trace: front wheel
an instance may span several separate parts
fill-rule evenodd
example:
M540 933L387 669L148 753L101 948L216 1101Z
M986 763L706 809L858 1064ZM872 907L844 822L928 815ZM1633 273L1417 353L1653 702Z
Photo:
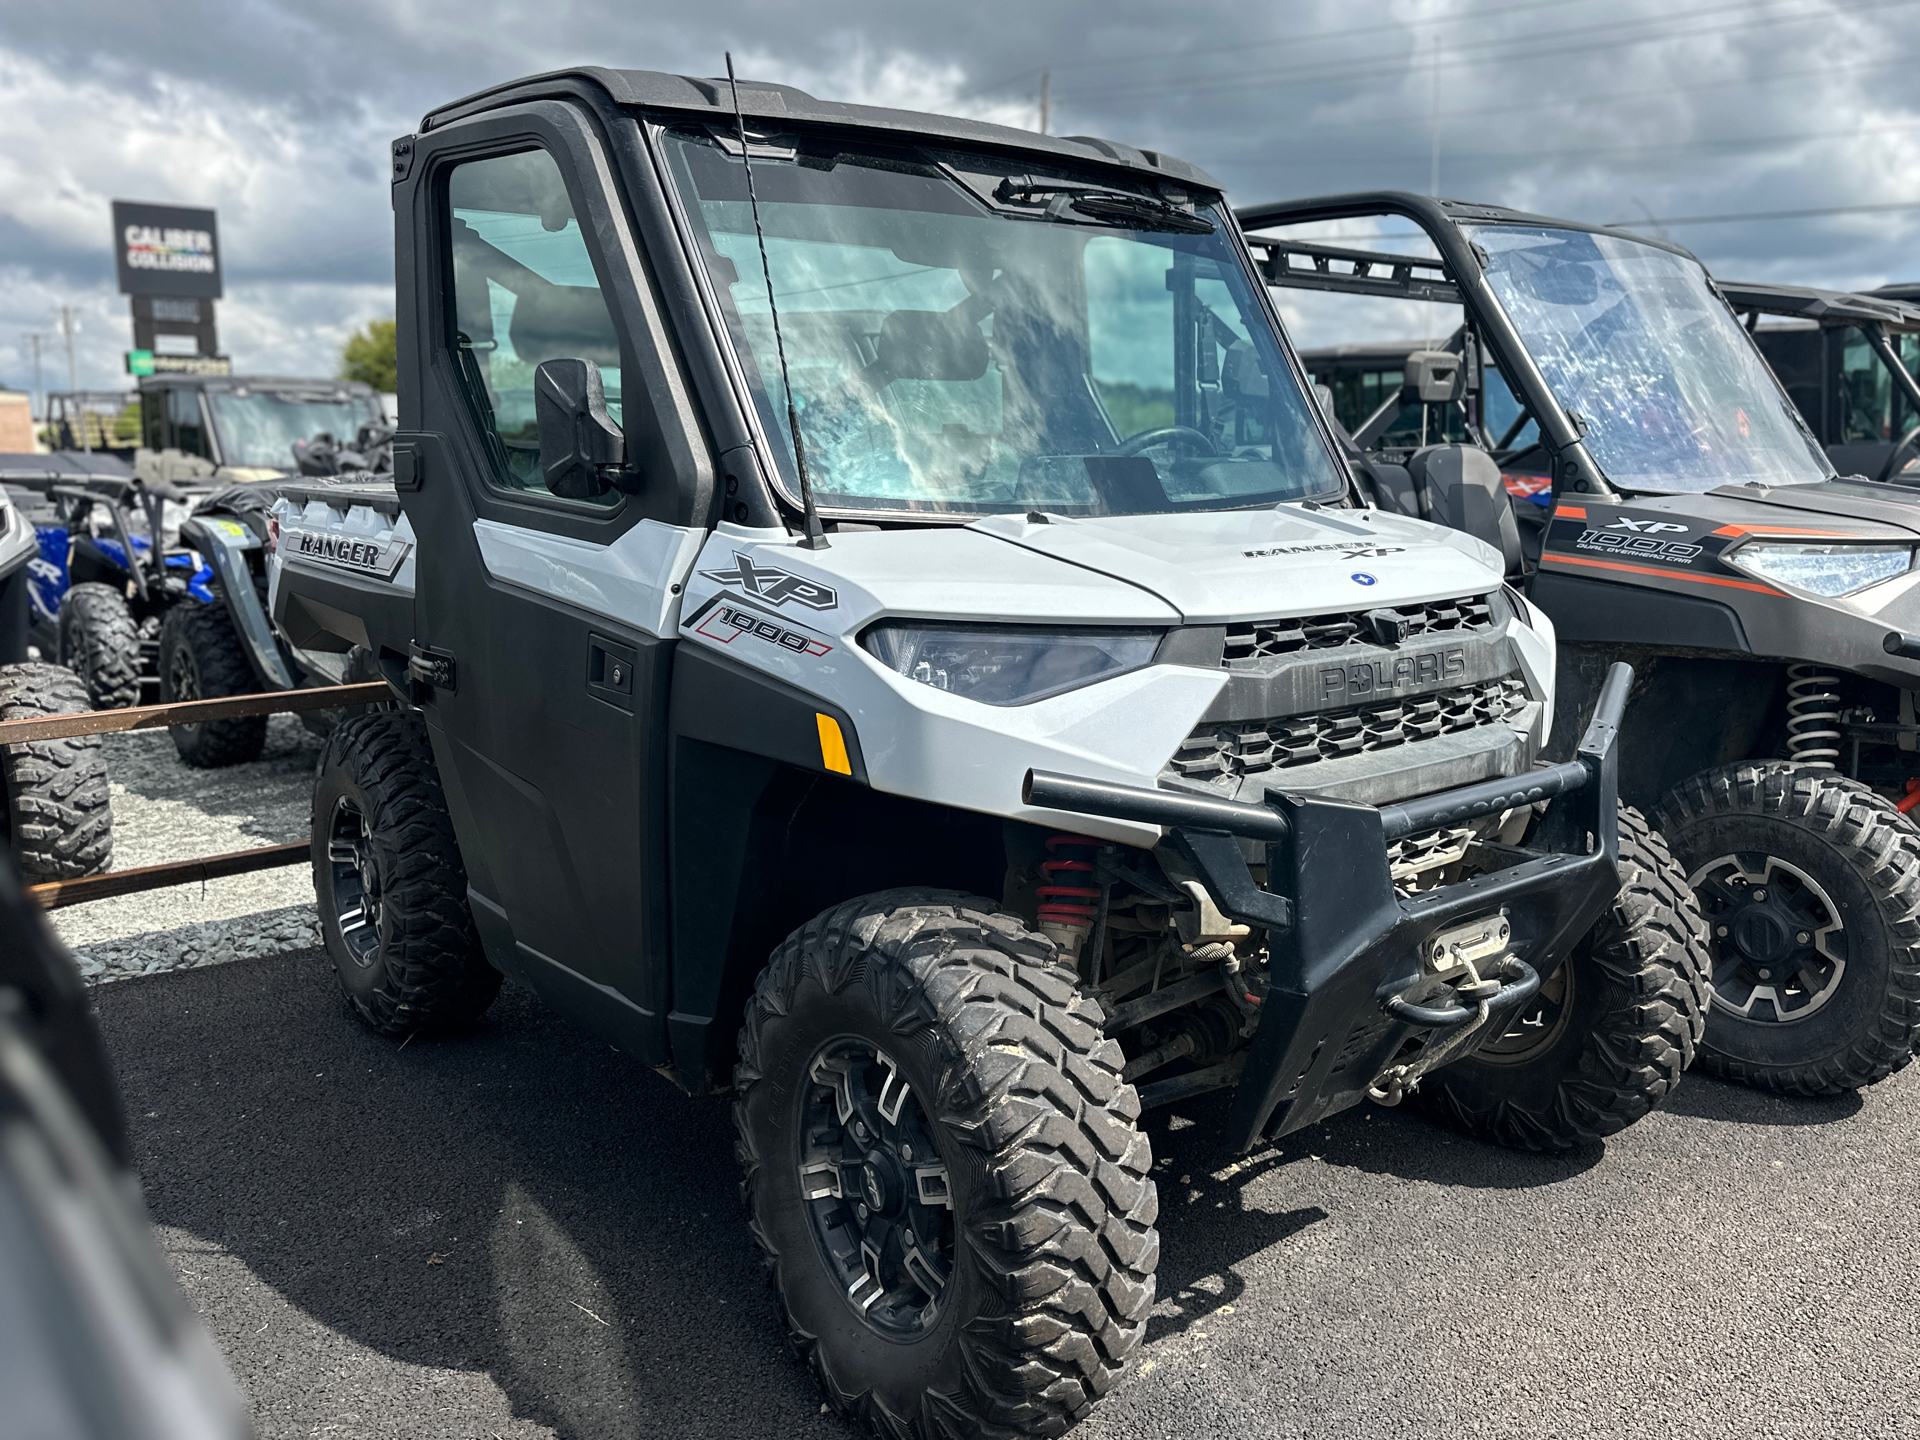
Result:
M1713 998L1701 1064L1722 1077L1786 1094L1831 1095L1873 1084L1908 1064L1920 1035L1920 831L1870 788L1830 770L1784 762L1749 762L1712 769L1681 783L1661 801L1660 824L1689 877L1711 931Z
M1125 1058L1051 943L979 898L919 889L887 892L840 904L787 938L760 977L741 1031L733 1110L752 1231L765 1257L790 1335L836 1410L887 1436L1058 1435L1105 1393L1143 1337L1158 1255L1157 1198L1135 1090L1120 1078Z
M162 703L254 694L260 688L239 636L223 604L183 601L166 614L159 636L159 669ZM197 768L216 768L257 760L264 747L267 723L265 716L244 716L170 727L181 760Z
M1694 1056L1706 1023L1708 975L1704 929L1685 880L1662 839L1639 812L1623 804L1619 811L1619 868L1622 884L1614 902L1531 999L1519 1007L1502 1034L1484 1043L1472 1056L1426 1076L1416 1094L1424 1109L1476 1136L1519 1150L1554 1151L1598 1143L1657 1108L1671 1094Z
M59 662L82 677L93 709L114 709L132 707L140 702L142 661L139 632L125 596L106 584L86 583L73 586L62 599L58 624Z

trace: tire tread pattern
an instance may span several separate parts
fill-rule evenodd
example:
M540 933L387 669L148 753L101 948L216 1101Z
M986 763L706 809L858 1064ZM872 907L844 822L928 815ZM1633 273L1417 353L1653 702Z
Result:
M1590 933L1582 977L1600 980L1604 1002L1597 1022L1585 1035L1568 1039L1582 1046L1577 1074L1561 1081L1550 1096L1510 1094L1486 1104L1468 1104L1440 1070L1417 1092L1424 1106L1458 1128L1509 1148L1545 1153L1596 1145L1665 1103L1700 1050L1711 992L1706 930L1685 877L1661 836L1638 810L1623 804L1619 808L1619 868L1622 885L1611 906ZM1565 963L1583 964L1578 953Z
M138 629L124 595L108 585L91 581L71 587L60 601L58 639L60 663L81 676L94 709L120 709L140 703L142 662Z
M94 735L0 746L0 773L4 779L6 823L19 862L31 881L76 878L105 871L112 856L112 814L106 763L100 736ZM70 670L41 662L0 666L0 720L20 720L83 712L91 709L83 680Z
M225 604L184 601L167 612L161 628L159 655L162 701L181 699L171 692L170 658L177 645L190 650L199 676L200 700L254 694L260 687ZM175 746L184 762L197 768L218 768L258 760L264 747L268 717L246 716L172 727Z
M1790 1096L1832 1096L1871 1085L1907 1066L1920 1042L1920 832L1878 792L1837 772L1782 761L1755 761L1720 767L1683 780L1661 800L1657 818L1665 829L1705 819L1762 815L1805 828L1853 857L1853 866L1875 895L1892 944L1890 980L1873 1023L1840 1052L1802 1065L1782 1066L1743 1062L1715 1049L1710 1034L1699 1055L1702 1068L1719 1077Z
M323 897L323 933L330 958L356 1011L375 1030L388 1036L458 1028L479 1018L499 992L503 976L485 960L467 898L467 877L423 722L414 714L388 711L363 714L342 724L327 738L319 764L323 779L328 770L340 770L366 798L368 829L381 878L382 930L377 956L384 973L381 983L362 995L344 984L344 966L352 964L340 940L337 916L326 913L331 888L325 871L331 817L316 803L312 829L316 893ZM327 787L316 787L317 803Z
M912 889L861 897L827 911L787 938L762 972L747 1007L734 1079L737 1150L744 1169L742 1193L791 1337L835 1409L886 1437L1004 1437L1060 1434L1108 1390L1143 1338L1158 1259L1157 1196L1135 1088L1121 1079L1124 1055L1103 1032L1103 1013L1056 960L1054 945L987 900L947 891ZM989 1182L986 1212L969 1218L962 1238L1005 1309L973 1320L964 1331L961 1389L922 1396L916 1413L894 1414L879 1396L843 1388L824 1346L796 1326L781 1291L783 1264L757 1211L761 1165L747 1121L747 1096L762 1079L763 1034L791 1011L796 991L808 974L829 991L865 983L897 1034L930 1034L939 1048L941 1080L936 1123L979 1155Z

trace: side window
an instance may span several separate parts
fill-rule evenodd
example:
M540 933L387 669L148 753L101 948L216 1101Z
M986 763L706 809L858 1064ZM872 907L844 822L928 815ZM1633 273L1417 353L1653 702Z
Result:
M188 454L206 456L210 454L201 413L199 392L191 387L182 386L168 389L167 394L168 419L171 423L173 445Z
M450 172L446 194L451 242L452 333L447 337L493 463L495 483L518 492L546 493L534 403L534 373L540 362L560 358L582 358L599 369L611 418L621 421L621 356L617 336L558 165L544 149L461 163ZM610 492L597 503L618 503L619 492Z

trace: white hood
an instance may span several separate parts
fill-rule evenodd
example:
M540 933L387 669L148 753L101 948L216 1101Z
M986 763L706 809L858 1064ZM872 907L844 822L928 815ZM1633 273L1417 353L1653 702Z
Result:
M1486 593L1502 583L1502 558L1490 546L1454 530L1380 512L1285 505L1261 510L1075 518L1051 516L1042 524L1014 515L997 515L972 523L970 529L1141 588L1162 599L1189 624L1213 624L1242 619L1345 611Z

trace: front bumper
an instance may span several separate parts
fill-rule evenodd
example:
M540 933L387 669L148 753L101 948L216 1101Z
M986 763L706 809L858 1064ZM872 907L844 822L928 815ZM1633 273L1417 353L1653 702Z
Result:
M1437 934L1483 916L1501 915L1510 927L1509 951L1520 974L1552 975L1617 894L1617 735L1633 671L1620 663L1610 668L1595 714L1573 761L1381 808L1313 795L1271 793L1263 806L1035 773L1027 775L1027 799L1050 808L1161 824L1225 915L1269 932L1270 987L1238 1084L1225 1138L1234 1151L1298 1129L1359 1102L1414 1036L1447 1037L1395 997L1421 979L1418 955ZM1396 893L1388 870L1388 844L1406 835L1546 800L1552 803L1513 865L1404 898ZM1243 855L1243 838L1265 843L1267 887L1257 885ZM1503 1027L1483 1024L1474 1041L1450 1051L1449 1061L1464 1058ZM1518 983L1490 1003L1497 1011L1520 1000Z

